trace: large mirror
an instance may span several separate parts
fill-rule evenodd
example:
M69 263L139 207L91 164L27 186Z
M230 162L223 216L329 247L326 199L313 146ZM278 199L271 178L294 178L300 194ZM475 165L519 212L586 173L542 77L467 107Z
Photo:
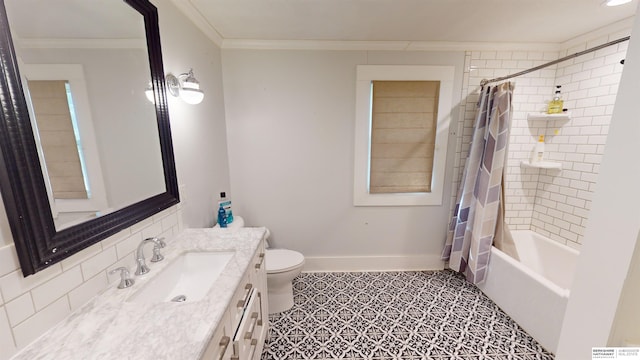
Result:
M1 162L0 188L23 272L26 277L179 201L166 100L156 8L146 0L102 0L89 2L82 0L3 0L0 17L1 34L0 53L4 75L0 80L0 98L3 116L0 120ZM153 86L155 104L146 100L145 91L149 84Z

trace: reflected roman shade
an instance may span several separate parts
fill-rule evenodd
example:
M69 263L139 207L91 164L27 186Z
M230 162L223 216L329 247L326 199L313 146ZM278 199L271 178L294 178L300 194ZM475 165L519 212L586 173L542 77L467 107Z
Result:
M55 199L87 199L88 197L83 176L76 138L72 122L69 98L66 87L68 82L64 80L29 80L28 85L40 141L53 194Z

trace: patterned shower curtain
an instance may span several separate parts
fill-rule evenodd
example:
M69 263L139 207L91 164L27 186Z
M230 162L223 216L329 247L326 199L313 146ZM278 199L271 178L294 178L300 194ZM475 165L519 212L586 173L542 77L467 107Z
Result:
M482 91L475 120L475 126L471 144L457 196L455 212L450 223L442 258L449 261L449 267L454 270L463 273L470 282L476 284L484 281L498 218L502 214L499 209L503 172L507 154L507 147L511 118L511 102L514 84L508 82L492 87L486 87Z

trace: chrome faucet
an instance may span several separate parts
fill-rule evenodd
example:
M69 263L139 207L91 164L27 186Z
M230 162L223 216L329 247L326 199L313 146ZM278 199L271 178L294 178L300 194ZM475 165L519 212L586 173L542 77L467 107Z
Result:
M138 246L135 255L136 259L137 267L135 275L142 275L147 273L151 270L146 264L143 249L145 244L149 242L154 242L153 255L150 261L153 262L157 262L162 260L165 258L160 253L160 249L165 247L166 245L162 238L154 238L156 237L144 239Z

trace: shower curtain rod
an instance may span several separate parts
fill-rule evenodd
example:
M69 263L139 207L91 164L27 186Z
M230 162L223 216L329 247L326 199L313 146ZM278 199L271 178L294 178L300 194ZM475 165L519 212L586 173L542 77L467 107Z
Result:
M488 80L487 79L483 79L480 84L482 88L487 84L504 80L530 73L567 60L607 47L613 45L629 40L631 36L627 36L610 42L596 46L592 48L578 52L544 64L525 70L509 75Z

